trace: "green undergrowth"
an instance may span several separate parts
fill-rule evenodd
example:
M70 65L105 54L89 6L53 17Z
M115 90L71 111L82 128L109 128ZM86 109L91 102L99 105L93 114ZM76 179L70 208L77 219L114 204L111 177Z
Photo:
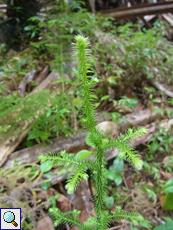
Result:
M23 132L27 129L32 125L32 129L28 135L28 140L35 140L38 142L42 141L43 142L47 141L56 135L67 135L71 133L73 129L70 126L71 111L73 107L73 104L70 105L69 102L71 96L66 91L64 94L55 90L54 95L48 90L44 91L39 91L35 93L22 98L17 95L10 95L4 98L0 105L1 111L0 118L1 122L0 123L1 127L6 127L4 126L10 125L10 132L4 132L3 135L5 138L11 135L12 132L16 136L20 134L20 128ZM15 132L17 128L19 131Z
M30 49L26 50L25 54L13 54L9 52L1 61L2 64L0 72L0 112L1 130L4 130L8 125L8 131L1 134L2 137L7 137L7 135L11 135L17 126L23 126L23 122L32 121L32 128L28 133L27 141L36 139L36 142L44 142L58 135L67 135L74 130L71 127L70 115L72 111L77 114L81 102L78 98L78 92L76 88L72 86L67 92L63 91L66 83L65 76L71 74L73 70L71 43L75 34L82 34L90 37L94 59L91 76L92 75L99 79L96 88L96 106L98 107L105 101L111 102L115 108L120 104L132 107L137 105L136 99L124 97L124 94L131 92L137 93L141 100L147 101L155 92L146 92L145 81L140 80L144 73L147 78L155 78L161 82L163 81L171 84L173 77L169 75L172 71L172 54L173 52L171 44L167 42L162 32L163 23L158 21L153 29L147 30L142 30L139 26L130 24L122 25L117 25L112 18L103 18L99 16L91 14L81 7L80 3L70 4L63 3L44 17L36 16L29 19L32 26L28 25L25 29L26 33L31 39L35 37L39 28L41 36L41 40L36 42L30 41ZM56 80L61 83L62 91L57 93L58 103L50 96L53 94L47 91L33 95L29 95L25 98L20 98L16 92L19 84L22 80L26 73L35 68L35 59L42 60L50 65L50 70L57 70L60 74L61 78ZM118 118L122 119L122 111L118 111L117 114L112 114L114 120ZM111 87L116 94L111 96L108 90ZM41 111L41 114L37 114L36 119L34 118L37 111ZM49 102L53 105L49 108L46 108ZM72 100L77 106L71 105L72 98L76 98ZM5 52L5 46L1 46L2 51ZM34 27L35 21L40 26ZM61 110L60 115L56 115L58 110ZM58 128L54 123L56 120ZM61 132L63 126L64 134ZM34 81L31 84L36 85Z

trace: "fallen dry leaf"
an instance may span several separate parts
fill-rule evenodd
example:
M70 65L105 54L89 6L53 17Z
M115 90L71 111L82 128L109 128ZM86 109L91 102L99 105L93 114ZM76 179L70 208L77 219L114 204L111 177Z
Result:
M167 166L172 166L171 163L170 158L173 158L172 154L171 156L167 156L163 159L162 163L165 164L169 165Z
M49 216L47 216L38 221L37 230L46 230L44 229L49 230L55 230L55 228L51 219Z
M172 174L168 172L161 171L161 173L166 181L167 180L168 180L172 178L173 176L173 174Z
M95 126L101 130L106 133L107 131L107 133L112 135L113 136L117 135L118 133L118 126L112 121L104 121L100 123Z
M63 212L67 212L72 210L73 206L72 202L66 197L63 195L59 196L56 200L56 207L62 211Z

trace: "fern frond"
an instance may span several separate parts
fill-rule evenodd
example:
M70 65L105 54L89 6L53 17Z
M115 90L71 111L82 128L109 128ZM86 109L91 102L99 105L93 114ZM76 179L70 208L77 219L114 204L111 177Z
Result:
M72 164L74 165L78 165L81 163L78 161L74 160L74 154L70 154L66 153L66 151L64 150L59 153L53 153L55 152L50 153L46 153L42 155L39 156L38 159L41 163L45 163L43 162L50 160L48 161L52 161L54 165L61 165L68 166Z
M140 160L140 156L136 153L138 152L134 150L135 149L129 146L125 143L123 143L119 140L116 141L111 141L107 144L104 145L105 150L106 149L111 148L118 148L119 150L119 156L123 159L127 161L132 164L135 168L139 170L141 169L143 164L141 158Z
M73 193L78 186L80 182L82 179L87 180L88 178L88 173L87 175L86 171L89 166L93 166L94 164L95 163L84 162L80 162L80 166L79 164L78 167L74 173L69 179L67 185L65 186L67 190L68 193L71 194Z
M119 157L123 158L122 159L126 160L130 163L138 170L140 170L141 169L143 165L143 161L140 159L140 155L136 154L138 152L133 149L135 148L132 148L126 144L119 142L118 141L118 146L117 146L120 150Z
M65 213L61 212L58 208L51 208L50 207L49 212L53 218L54 220L54 226L56 226L62 223L66 223L70 225L71 226L77 226L82 227L82 225L78 220L79 214L80 216L80 211L78 211L75 209L72 211L67 212Z
M147 134L147 129L143 127L139 127L138 129L132 128L132 129L130 128L127 130L123 138L119 137L120 138L122 142L126 142L127 140L131 140L137 137L139 138L141 136Z
M144 220L144 219L141 214L137 213L128 213L123 211L120 206L117 206L116 209L116 214L112 214L107 217L110 220L118 220L116 219L120 220L125 219L131 222L135 225L137 225Z
M104 149L113 148L118 148L120 151L119 155L122 159L126 160L133 165L136 169L140 170L141 169L143 164L141 158L140 160L140 156L137 154L135 153L138 152L133 149L135 148L130 147L128 142L132 139L140 136L147 133L147 131L144 127L137 129L138 130L132 129L128 129L127 133L124 135L119 136L121 137L117 137L117 140L110 140L109 143L105 143L103 146Z
M116 138L118 139L116 140L110 140L110 142L109 143L105 143L104 146L105 149L110 148L114 146L114 147L118 145L119 143L123 143L127 145L130 141L131 140L137 137L139 137L147 133L147 129L143 127L140 128L139 127L136 131L133 127L133 129L128 129L126 133L125 134L125 135L120 134L120 136Z

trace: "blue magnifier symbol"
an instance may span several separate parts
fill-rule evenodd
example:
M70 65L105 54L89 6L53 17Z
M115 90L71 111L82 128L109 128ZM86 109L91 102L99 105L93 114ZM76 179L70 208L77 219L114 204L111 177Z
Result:
M12 223L16 228L18 225L15 221L15 216L13 212L9 211L8 211L4 213L3 217L4 221L8 223Z

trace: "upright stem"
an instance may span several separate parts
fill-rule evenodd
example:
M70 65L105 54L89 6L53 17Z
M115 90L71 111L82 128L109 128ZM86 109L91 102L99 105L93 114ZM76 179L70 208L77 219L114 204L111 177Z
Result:
M102 143L101 136L98 132L95 127L95 121L94 117L93 110L90 98L90 92L89 83L87 78L88 64L87 60L86 51L87 47L82 44L83 43L78 43L78 40L76 39L77 43L78 51L77 55L80 62L78 69L81 76L80 77L81 82L82 80L83 95L85 107L85 111L87 118L87 122L90 132L95 139L96 145L96 154L97 160L96 158L97 165L96 170L95 181L97 194L96 197L96 211L98 223L101 223L101 215L103 210L102 208L103 198L104 188L102 179L103 177L103 161L102 157L103 150L100 144L98 143ZM85 38L83 38L84 40L85 42Z

